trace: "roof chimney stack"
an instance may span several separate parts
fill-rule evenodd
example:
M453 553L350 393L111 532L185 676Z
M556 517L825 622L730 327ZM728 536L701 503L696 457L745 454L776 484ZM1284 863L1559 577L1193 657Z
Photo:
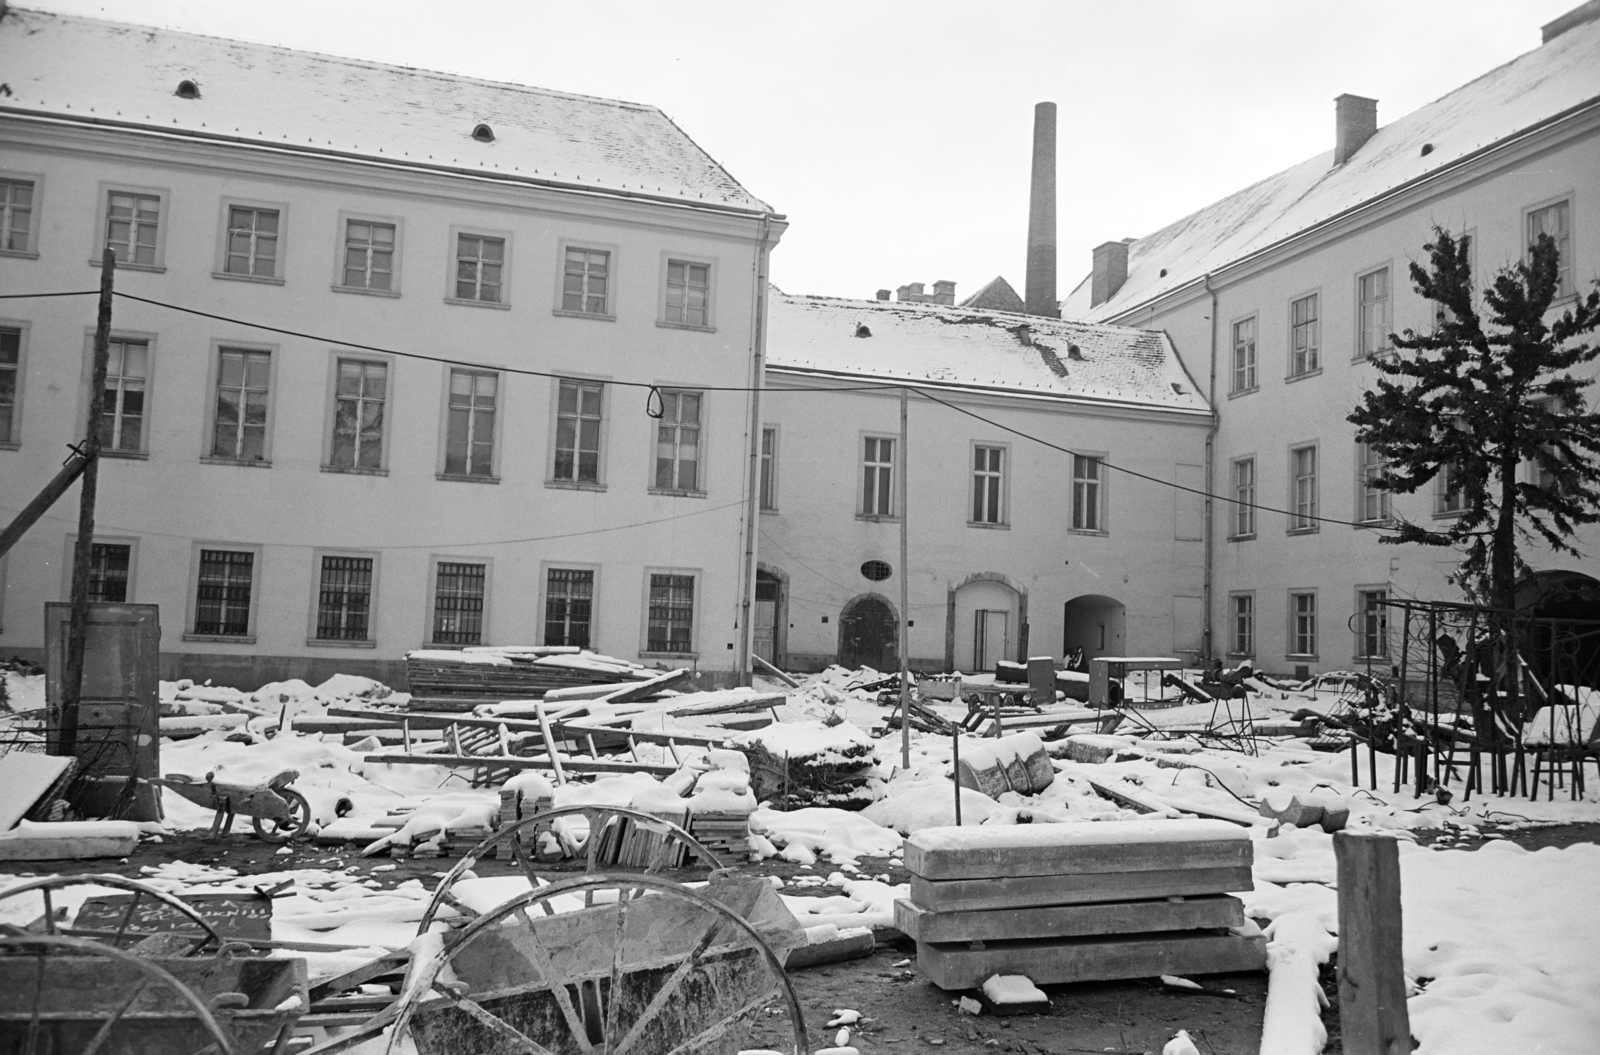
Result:
M1035 109L1025 297L1026 313L1059 319L1060 313L1057 298L1056 253L1056 103L1039 102Z
M1542 26L1542 43L1548 43L1565 32L1583 23L1600 19L1600 0L1590 0ZM0 2L0 10L3 10L4 4Z
M1094 249L1091 282L1091 307L1096 307L1112 298L1127 280L1129 240L1105 242Z
M1336 143L1334 161L1335 166L1342 165L1362 147L1377 131L1377 100L1348 94L1342 94L1336 98Z

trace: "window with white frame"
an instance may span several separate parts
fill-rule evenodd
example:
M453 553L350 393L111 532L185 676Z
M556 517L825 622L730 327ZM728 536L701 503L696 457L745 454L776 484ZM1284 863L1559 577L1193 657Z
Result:
M646 651L654 653L688 653L693 651L693 614L695 579L694 575L651 573L650 578Z
M1377 482L1384 477L1387 465L1386 459L1370 444L1357 443L1358 469L1358 500L1357 519L1363 523L1387 522L1390 518L1390 493L1377 487Z
M861 514L865 516L895 516L894 491L894 468L896 439L869 436L864 438L862 469L862 495Z
M210 453L212 457L249 462L265 460L271 356L267 351L221 348L219 354L214 425Z
M114 191L108 191L105 239L105 246L113 250L117 264L156 266L157 260L161 199L156 195Z
M358 469L381 469L388 394L388 364L380 361L339 358L336 363L334 420L329 452L329 463L332 467Z
M498 373L461 369L452 369L450 376L445 462L444 472L451 475L485 477L492 477L495 434L495 419L498 401Z
M117 338L111 338L108 344L108 358L99 438L103 449L114 452L136 452L143 449L146 385L148 376L149 346L147 341Z
M769 511L776 511L776 460L777 430L771 427L762 429L762 439L759 486L759 509Z
M1247 656L1254 656L1255 629L1254 593L1236 593L1230 595L1230 628L1231 632L1230 653L1234 655Z
M113 603L126 603L131 563L132 545L124 543L102 543L96 542L91 544L89 575L88 600L92 602Z
M1290 654L1296 656L1315 656L1317 652L1317 598L1315 593L1291 591L1289 595L1290 609Z
M487 572L487 565L480 562L439 561L435 566L434 601L431 639L433 643L462 646L481 645L483 641Z
M1387 589L1358 589L1357 596L1357 659L1386 659L1389 654L1387 627Z
M972 522L980 524L1003 524L1003 447L974 446Z
M251 634L250 620L255 558L254 552L217 549L200 549L193 633L204 636L242 637Z
M1358 278L1358 356L1365 357L1389 350L1389 335L1392 330L1392 303L1389 268L1383 267L1363 275Z
M1461 485L1459 468L1453 463L1447 463L1441 466L1435 477L1435 516L1458 516L1466 510L1465 496Z
M1250 537L1256 534L1256 461L1254 456L1232 460L1231 467L1233 497L1235 501L1232 516L1233 536L1238 537Z
M610 251L567 246L564 253L562 297L562 311L599 315L609 315Z
M700 465L702 393L667 390L661 392L662 415L656 422L657 436L654 485L656 489L693 492L701 490Z
M1319 320L1319 294L1311 294L1291 302L1291 322L1290 349L1291 353L1290 374L1296 376L1312 372L1319 368L1320 325Z
M1232 327L1233 361L1233 393L1244 392L1257 388L1257 319L1253 316L1234 323Z
M315 636L318 641L365 641L369 639L374 572L374 558L368 557L334 555L323 555L321 561Z
M544 644L548 646L574 646L582 648L590 647L593 612L595 573L592 569L548 568L546 578Z
M1291 514L1289 531L1314 530L1318 524L1318 452L1315 444L1290 449L1291 477Z
M1570 216L1570 201L1562 200L1527 212L1527 238L1530 251L1540 235L1547 235L1554 240L1558 253L1557 297L1573 293L1570 251L1571 241Z
M19 327L0 327L0 443L18 443L20 428L18 409L21 386L21 355L22 333Z
M1098 532L1103 530L1103 516L1101 491L1102 475L1102 463L1100 458L1095 456L1073 454L1072 525L1073 530Z
M396 243L396 225L389 223L350 219L346 221L342 285L348 288L389 292L393 290L394 266Z
M461 233L457 236L455 295L457 299L494 303L502 302L502 277L505 258L505 242L503 238Z
M0 249L8 252L25 253L32 249L32 222L34 211L34 183L28 180L2 179L0 183Z
M667 323L707 327L709 318L710 264L668 260L665 309Z
M598 483L604 387L601 382L570 379L561 379L558 384L556 428L554 451L553 480L577 483Z
M223 271L228 274L262 278L277 278L277 268L280 213L275 209L231 205L228 210L227 242Z

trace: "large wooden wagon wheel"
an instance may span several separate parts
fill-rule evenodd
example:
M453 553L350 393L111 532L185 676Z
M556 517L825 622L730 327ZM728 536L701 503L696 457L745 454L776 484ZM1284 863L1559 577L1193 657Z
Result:
M0 1041L6 1050L31 1055L113 1055L143 1049L127 1038L114 1036L127 1015L129 1024L149 1019L152 1012L134 1009L136 1004L157 1003L166 1009L155 1014L169 1022L197 1024L198 1046L187 1050L162 1047L170 1055L235 1055L233 1042L202 999L192 989L157 964L114 947L86 939L54 934L0 938L0 965L16 964L22 968L0 988ZM88 957L109 958L129 984L116 986L113 993L84 992L64 983L63 968L82 967ZM171 1000L160 1000L161 987L173 992L187 1006L180 1013L170 1009ZM90 1006L91 996L108 996L96 1006ZM36 961L36 968L28 967L26 960Z
M643 869L644 874L655 875L667 868L685 850L707 863L712 870L723 867L722 861L685 829L670 821L632 809L589 805L565 807L544 811L498 830L469 850L439 882L419 924L418 934L426 934L443 904L449 904L469 919L477 913L455 899L450 890L461 876L497 847L509 846L514 858L535 889L544 881L536 872L535 856L524 843L523 835L551 829L560 818L584 816L589 830L581 844L570 842L559 832L566 852L583 856L587 873L628 867L600 859L600 849L606 833L621 831L624 823L655 836L655 844ZM592 903L592 890L586 898Z
M597 874L572 876L511 899L446 938L436 955L413 960L401 997L385 1017L394 1022L385 1052L394 1052L402 1034L409 1034L420 1055L472 1052L476 1055L726 1055L754 1048L804 1055L810 1049L799 1002L777 955L751 923L708 894L652 875Z
M0 902L36 890L40 892L44 907L44 917L24 929L6 925L3 930L8 934L25 936L41 924L46 935L55 936L61 933L52 893L68 887L79 886L111 887L131 891L133 895L114 931L93 933L87 936L99 938L116 947L135 944L151 936L152 932L131 929L140 901L145 898L170 906L194 922L200 932L188 949L174 953L181 956L194 956L211 944L220 950L225 941L212 924L180 898L147 884L117 875L55 876L34 880L0 891Z

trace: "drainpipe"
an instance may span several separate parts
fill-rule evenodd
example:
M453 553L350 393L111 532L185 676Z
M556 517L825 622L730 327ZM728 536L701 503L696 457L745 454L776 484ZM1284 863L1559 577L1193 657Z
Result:
M770 217L762 215L758 239L754 290L755 308L752 339L753 349L750 382L749 470L747 481L745 545L740 573L741 595L734 677L739 687L752 684L753 610L756 581L757 545L759 526L759 479L763 422L761 418L761 389L764 383L764 366L766 335L767 282L770 247Z
M1217 371L1218 295L1211 285L1211 272L1204 275L1204 288L1210 297L1210 365L1208 387L1208 402L1211 406L1212 420L1207 432L1205 444L1205 475L1203 585L1204 608L1202 654L1203 664L1209 664L1213 654L1213 610L1212 597L1213 585L1214 519L1215 439L1220 424L1215 399Z

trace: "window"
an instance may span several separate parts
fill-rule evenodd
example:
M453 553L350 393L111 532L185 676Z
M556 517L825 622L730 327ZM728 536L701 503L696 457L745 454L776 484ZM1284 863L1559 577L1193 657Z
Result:
M1073 454L1073 467L1072 526L1074 530L1097 532L1103 530L1103 519L1101 505L1101 461L1099 457Z
M1252 317L1233 323L1233 393L1244 392L1257 388L1257 319Z
M1554 240L1559 253L1558 264L1557 297L1573 293L1571 266L1570 202L1563 200L1527 212L1527 237L1530 250L1541 234L1548 235Z
M1460 481L1460 471L1456 465L1448 463L1440 467L1435 479L1435 516L1458 516L1466 510L1465 498Z
M22 333L20 328L0 327L0 443L10 444L18 442L20 431L20 394Z
M1358 589L1357 596L1357 626L1356 657L1362 659L1386 659L1389 654L1387 627L1386 589Z
M264 278L277 277L277 265L280 215L278 210L241 206L228 206L227 239L223 271L228 274Z
M574 646L582 648L590 647L595 574L593 570L560 568L551 568L547 570L544 641L546 646Z
M210 453L211 457L250 462L265 461L270 367L270 352L223 348L219 352L219 359L214 428Z
M342 286L349 288L382 291L393 291L394 266L396 243L396 228L394 224L350 219L346 221L345 247Z
M127 600L132 547L128 544L92 543L89 570L88 600L92 602L122 603Z
M20 253L28 253L32 248L31 225L34 209L34 182L22 180L0 180L0 251Z
M489 477L493 475L494 438L498 380L497 373L452 369L450 378L445 464L444 473L450 475Z
M457 234L455 294L456 299L494 303L502 302L502 276L505 259L505 242L503 238L466 234Z
M1313 372L1319 368L1319 295L1312 294L1291 302L1291 377Z
M581 483L599 483L600 444L604 385L598 382L563 379L559 381L553 478L558 481Z
M702 394L696 392L662 391L661 396L663 414L657 422L655 485L656 489L693 492L701 489L699 475Z
M322 559L316 619L316 639L326 641L367 641L368 637L373 587L373 557L324 555Z
M675 324L704 327L709 325L710 264L670 260L668 264L666 288L666 322Z
M1357 519L1364 523L1387 522L1390 518L1390 497L1388 492L1377 487L1375 483L1383 477L1386 467L1386 461L1376 449L1367 444L1358 444L1358 498Z
M161 199L156 195L109 191L105 235L105 246L113 250L118 265L131 265L157 266L159 224Z
M239 637L246 636L251 632L250 622L255 553L247 551L201 549L200 554L194 625L195 635Z
M777 430L773 428L763 428L762 436L759 488L759 509L767 511L776 511L776 458Z
M1566 491L1561 473L1566 461L1559 448L1552 444L1542 445L1543 455L1555 464L1542 463L1536 459L1527 459L1522 464L1522 477L1525 482L1542 489ZM1565 400L1547 398L1532 401L1532 406L1547 413L1554 414L1567 413ZM4 434L3 429L0 429L0 439Z
M441 562L436 564L433 615L432 642L462 646L482 644L486 586L486 565L481 563Z
M693 575L651 573L648 608L647 653L692 653L692 624L695 580Z
M1367 357L1390 349L1389 335L1392 330L1392 303L1388 267L1383 267L1358 278L1358 357Z
M1290 531L1304 531L1315 530L1318 525L1317 449L1314 445L1290 449L1291 471L1291 508Z
M1230 594L1231 622L1231 654L1243 656L1254 656L1254 596L1250 593Z
M863 478L861 514L867 516L895 516L893 489L894 457L896 441L892 438L864 437Z
M1256 463L1253 457L1235 459L1232 463L1232 488L1235 501L1232 517L1235 537L1253 537L1256 532Z
M334 421L329 454L329 465L336 468L381 469L387 394L388 365L383 362L354 359L337 359L336 367Z
M972 491L972 522L979 524L1003 524L1002 495L1003 463L1004 449L999 447L975 446Z
M604 250L569 247L564 252L564 270L561 307L563 311L597 315L608 315L609 293L610 251Z
M104 449L114 452L135 452L143 450L146 384L148 374L149 346L147 341L112 338L109 342L108 357L99 440Z
M1317 652L1317 629L1316 594L1312 592L1291 592L1289 596L1291 621L1290 634L1290 655L1301 656L1315 656Z

